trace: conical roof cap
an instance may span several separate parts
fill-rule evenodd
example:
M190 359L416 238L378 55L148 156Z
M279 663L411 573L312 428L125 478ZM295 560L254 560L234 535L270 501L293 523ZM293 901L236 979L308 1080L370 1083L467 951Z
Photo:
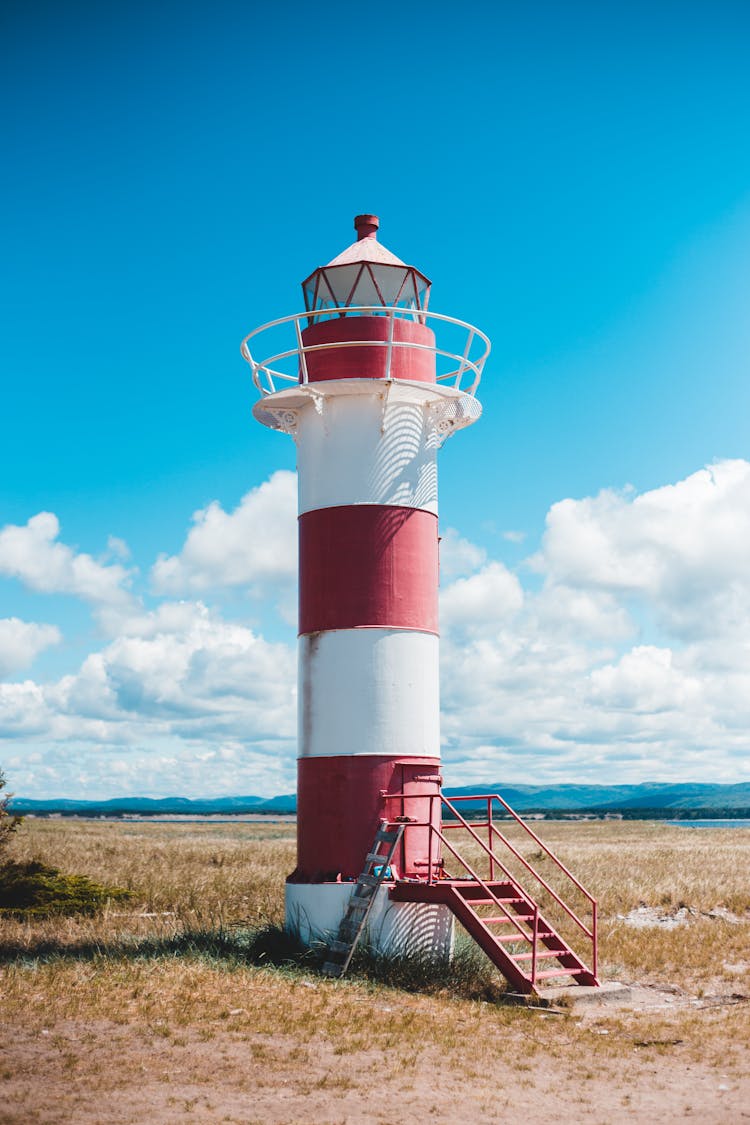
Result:
M402 260L377 241L377 232L379 225L379 220L377 216L369 214L355 216L354 225L358 233L358 239L329 262L327 266L335 266L359 263L363 261L389 265L402 266L407 265Z

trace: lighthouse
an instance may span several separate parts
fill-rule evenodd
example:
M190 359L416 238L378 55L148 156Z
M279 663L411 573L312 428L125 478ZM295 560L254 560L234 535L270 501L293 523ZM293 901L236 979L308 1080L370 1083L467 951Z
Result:
M473 326L429 310L431 283L420 270L402 261L378 240L378 216L363 213L355 218L356 241L303 281L304 310L254 330L241 344L259 396L252 412L259 423L292 436L297 450L299 537L298 797L297 863L286 884L286 924L308 942L335 933L381 820L416 826L401 836L370 920L371 945L386 951L428 948L445 954L452 940L452 916L444 905L391 901L388 884L432 881L440 871L440 817L438 452L445 439L480 418L476 392L490 344Z

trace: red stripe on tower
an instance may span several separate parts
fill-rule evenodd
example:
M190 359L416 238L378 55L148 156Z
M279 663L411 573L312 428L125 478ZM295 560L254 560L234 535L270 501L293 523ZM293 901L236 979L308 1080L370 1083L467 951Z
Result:
M347 332L347 341L351 346L344 348L334 346L342 339L338 321L320 321L303 330L302 341L304 346L311 349L305 356L305 364L300 367L300 380L304 380L305 368L308 382L355 378L384 379L394 376L406 380L429 383L435 383L434 332L422 324L376 316L361 316L353 324L351 317Z
M326 508L304 513L299 520L300 597L299 608L299 633L304 634L326 630L384 626L438 633L438 528L436 515L419 509L361 504Z

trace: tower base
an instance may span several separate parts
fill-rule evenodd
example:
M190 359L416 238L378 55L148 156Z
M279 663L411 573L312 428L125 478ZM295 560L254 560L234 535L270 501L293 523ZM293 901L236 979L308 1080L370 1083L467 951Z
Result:
M378 890L369 917L363 944L372 951L389 956L418 956L437 961L448 961L453 957L454 941L454 918L452 912L444 905L391 901L389 891L393 884L384 883ZM299 937L303 944L310 946L317 942L327 942L335 937L354 888L353 882L309 884L287 883L285 893L285 929Z

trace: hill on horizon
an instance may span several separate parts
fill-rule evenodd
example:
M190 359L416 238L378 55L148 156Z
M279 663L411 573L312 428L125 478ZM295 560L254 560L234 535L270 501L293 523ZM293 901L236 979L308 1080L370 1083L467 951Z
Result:
M576 784L548 785L506 785L498 782L464 787L446 786L443 791L449 797L497 793L517 812L610 812L623 814L659 810L679 812L719 810L726 812L740 810L750 816L750 783L723 784L717 783L644 783L605 786ZM238 815L252 813L296 814L296 794L284 794L268 798L251 795L193 799L182 797L153 798L133 797L92 800L57 798L42 800L14 797L7 808L15 814L107 816L140 815Z

